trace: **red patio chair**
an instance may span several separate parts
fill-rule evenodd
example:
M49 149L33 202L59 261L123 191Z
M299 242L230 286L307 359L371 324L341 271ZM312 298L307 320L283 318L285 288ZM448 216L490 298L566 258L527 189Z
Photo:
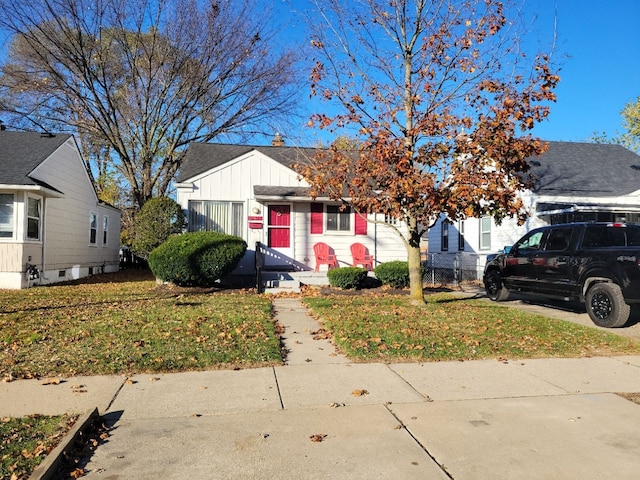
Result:
M361 265L366 269L372 272L373 268L373 256L370 255L368 250L366 246L360 243L353 243L350 248L353 260L353 266L355 267Z
M315 267L315 271L318 272L320 265L324 264L328 265L328 269L334 268L338 268L338 263L337 258L333 249L327 244L322 242L319 242L314 245L315 260L316 264Z

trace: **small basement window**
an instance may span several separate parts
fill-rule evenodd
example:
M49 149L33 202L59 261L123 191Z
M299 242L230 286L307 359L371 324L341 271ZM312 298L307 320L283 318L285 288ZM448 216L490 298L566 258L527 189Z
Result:
M66 277L66 270L59 270L58 275L59 278L63 278Z

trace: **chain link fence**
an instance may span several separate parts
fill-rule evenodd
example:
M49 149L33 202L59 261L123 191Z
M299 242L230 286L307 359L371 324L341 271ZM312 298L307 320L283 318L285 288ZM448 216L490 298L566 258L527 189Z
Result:
M427 285L434 286L452 285L457 286L463 283L479 283L482 279L484 266L486 261L486 256L473 253L461 252L455 253L429 253L426 255L424 281Z

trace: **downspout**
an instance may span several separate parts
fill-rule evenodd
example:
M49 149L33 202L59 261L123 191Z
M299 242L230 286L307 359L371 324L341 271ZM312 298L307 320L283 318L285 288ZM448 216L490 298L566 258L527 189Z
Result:
M377 212L375 215L374 228L374 252L373 259L374 257L374 262L378 259L377 250L377 214L378 216ZM375 270L375 265L373 267Z
M47 202L46 197L43 197L43 203L41 223L41 271L40 275L43 280L47 280L44 275L45 271L45 233L46 229L45 228L46 208Z

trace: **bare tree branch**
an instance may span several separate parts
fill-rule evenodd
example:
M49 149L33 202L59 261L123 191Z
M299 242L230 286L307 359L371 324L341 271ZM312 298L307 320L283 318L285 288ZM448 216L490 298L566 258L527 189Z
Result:
M0 105L12 124L75 132L93 161L90 172L95 179L108 171L115 171L123 177L130 188L133 204L139 207L151 196L165 194L180 164L185 147L191 142L206 142L221 136L254 132L271 132L270 122L286 123L296 112L297 86L296 57L293 52L279 50L275 42L277 30L268 15L254 0L39 0L22 2L0 0L0 25L14 34L10 52L0 71Z

